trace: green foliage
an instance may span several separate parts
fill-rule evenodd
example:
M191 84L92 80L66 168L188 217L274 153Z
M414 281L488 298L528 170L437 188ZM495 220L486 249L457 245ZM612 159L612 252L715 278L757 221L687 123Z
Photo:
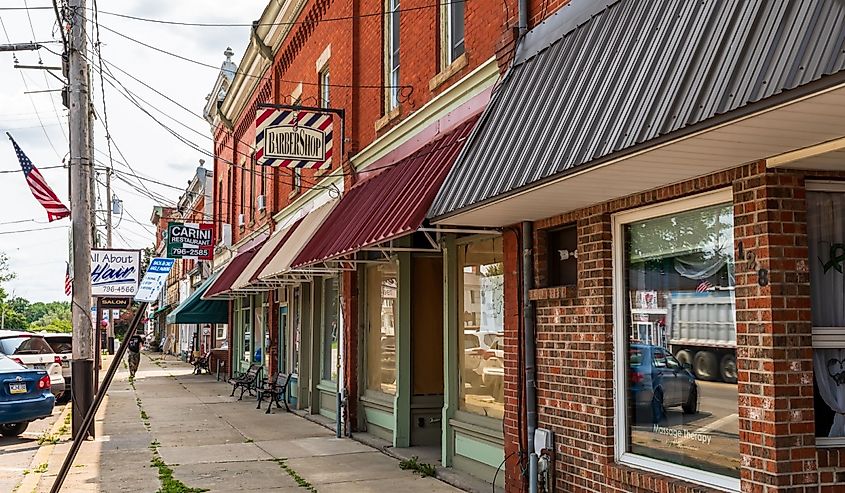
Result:
M9 265L8 256L4 253L0 251L0 284L4 283L13 279L16 277L15 273L11 271Z
M316 488L309 482L301 476L287 464L285 459L277 459L276 461L285 472L297 483L299 487L303 488L312 493L317 493Z
M436 468L431 464L420 462L418 456L414 456L409 459L400 460L399 467L404 470L411 470L422 477L436 477Z

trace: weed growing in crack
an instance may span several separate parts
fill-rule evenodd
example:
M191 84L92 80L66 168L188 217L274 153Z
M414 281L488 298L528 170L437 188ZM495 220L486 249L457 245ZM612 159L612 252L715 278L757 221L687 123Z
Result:
M41 463L32 471L35 473L42 474L48 471L48 463Z
M312 493L317 493L317 490L314 486L301 476L286 463L285 459L276 459L276 461L285 472L297 483L299 487L304 488L308 491Z
M418 456L414 456L409 459L402 459L399 464L400 469L407 470L411 470L416 474L418 474L422 477L436 477L436 468L431 464L420 462Z
M210 491L207 489L189 487L179 480L173 477L173 471L171 467L163 461L158 453L157 446L151 445L150 447L153 451L153 457L151 460L151 467L158 468L158 475L161 485L157 493L200 493Z

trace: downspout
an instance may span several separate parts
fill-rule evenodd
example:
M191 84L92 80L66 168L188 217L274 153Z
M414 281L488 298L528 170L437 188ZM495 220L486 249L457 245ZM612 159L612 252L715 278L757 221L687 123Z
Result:
M528 30L528 0L518 0L518 32L519 38L522 38Z
M530 292L533 287L533 226L532 222L524 221L522 225L522 286L524 349L524 363L526 411L527 445L529 456L529 493L538 493L538 458L534 449L534 436L537 425L537 403L535 373L536 357L534 305L530 299Z

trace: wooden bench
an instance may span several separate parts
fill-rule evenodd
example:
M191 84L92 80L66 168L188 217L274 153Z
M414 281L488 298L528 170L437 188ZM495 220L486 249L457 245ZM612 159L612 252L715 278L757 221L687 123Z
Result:
M238 374L229 379L228 382L233 385L231 396L234 396L234 392L238 389L240 389L240 393L239 400L242 400L243 394L248 391L251 396L253 389L257 387L257 380L261 369L260 365L252 364L245 373Z
M283 401L286 411L291 412L287 400L287 391L292 375L279 372L274 378L268 381L261 387L257 391L257 404L256 409L260 409L262 402L265 397L269 397L268 406L265 414L270 414L273 402L277 408L281 408L279 402L280 398Z

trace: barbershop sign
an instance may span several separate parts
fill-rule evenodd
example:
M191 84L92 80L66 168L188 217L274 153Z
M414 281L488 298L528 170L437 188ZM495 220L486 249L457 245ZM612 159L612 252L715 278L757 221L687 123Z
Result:
M141 254L139 250L112 250L93 249L91 253L92 262L91 269L91 278L92 296L131 297L136 294L140 275L140 260Z
M258 111L256 121L256 149L255 158L259 165L292 168L327 169L331 167L332 145L332 113L272 108L263 108Z
M207 260L212 260L214 251L214 228L213 223L193 223L169 222L167 233L167 258L183 258Z

